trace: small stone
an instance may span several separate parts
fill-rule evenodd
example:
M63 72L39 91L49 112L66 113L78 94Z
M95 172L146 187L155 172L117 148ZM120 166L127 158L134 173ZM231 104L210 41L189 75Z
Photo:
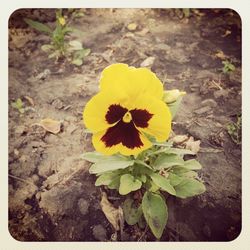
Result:
M59 99L55 99L54 101L53 99L52 106L55 107L56 109L60 109L59 110L63 108L64 106L63 102Z
M85 199L81 198L78 200L78 207L82 215L86 215L88 212L89 204Z
M153 64L155 60L155 57L149 57L145 59L140 65L142 67L151 67Z
M127 29L131 31L133 31L137 29L137 24L135 23L131 23L127 25Z
M202 101L201 104L202 107L207 106L209 106L213 108L217 106L217 102L212 99L206 99Z
M207 111L211 111L211 107L210 106L206 106L204 107L203 107L199 109L194 111L194 113L199 115L209 112Z
M36 185L39 180L39 176L35 174L33 174L31 178L34 183L35 183Z
M93 227L93 234L96 240L103 241L105 241L107 236L106 237L107 232L105 228L100 224Z
M229 91L224 89L219 89L221 90L218 90L214 92L214 96L216 99L222 97L227 98L229 93Z

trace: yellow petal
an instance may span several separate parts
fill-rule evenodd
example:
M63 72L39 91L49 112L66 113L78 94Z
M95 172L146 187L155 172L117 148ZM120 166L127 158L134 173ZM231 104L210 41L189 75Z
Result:
M107 128L111 126L106 120L105 117L107 113L110 106L110 105L122 103L126 103L127 101L126 97L124 97L121 93L119 96L113 95L110 94L105 91L103 91L92 97L89 101L85 106L83 113L83 120L85 125L91 132L95 132L102 131Z
M171 129L171 115L170 111L168 107L163 101L148 95L141 95L136 98L133 103L133 108L140 109L144 110L143 109L147 110L150 114L153 114L152 118L148 121L148 127L144 128L137 128L141 131L147 134L151 135L155 137L157 141L165 141L168 139Z
M96 150L97 151L102 153L106 155L110 155L118 153L120 153L127 156L130 155L136 155L149 148L152 146L151 142L142 134L140 134L140 138L143 144L144 145L140 147L136 147L132 149L125 146L121 143L118 144L111 147L106 147L105 143L100 139L105 135L106 131L107 130L103 131L93 134L92 138L92 142L94 147Z
M114 94L119 95L119 93L123 93L127 95L132 99L140 94L148 94L160 99L162 98L163 94L163 85L156 75L147 68L138 68L130 67L125 64L117 63L119 64L113 64L104 69L101 76L100 83L100 89L101 91L105 90L112 91Z

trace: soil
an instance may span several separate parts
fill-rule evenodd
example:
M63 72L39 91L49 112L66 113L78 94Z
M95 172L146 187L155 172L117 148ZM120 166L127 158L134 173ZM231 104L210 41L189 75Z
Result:
M98 90L98 81L101 71L107 66L116 62L121 62L138 67L142 64L151 68L163 82L166 89L178 88L187 92L172 127L176 134L186 134L201 141L201 149L197 156L203 167L199 174L207 189L205 193L194 198L182 199L171 197L167 199L169 214L168 223L160 241L230 241L236 238L241 230L241 145L234 142L227 130L227 125L236 121L237 115L241 114L241 19L233 10L213 9L191 10L190 16L185 17L181 10L171 9L86 9L83 17L75 20L71 25L80 31L75 33L69 39L79 39L86 48L91 48L91 54L85 58L82 66L74 66L63 60L56 62L40 49L41 45L49 41L47 36L33 30L24 23L23 16L54 25L54 10L23 10L13 12L9 23L9 231L14 238L20 241L121 241L120 234L117 235L100 208L101 190L94 185L95 177L88 173L89 164L80 158L82 153L93 150L90 135L85 133L82 118L82 111L86 103ZM156 241L150 231L141 229L136 226L128 226L125 222L122 241ZM50 133L36 124L46 117L61 122L61 128L58 134ZM222 72L223 60L230 60L237 67L233 72L226 74ZM23 115L10 104L21 97L26 109ZM109 200L117 206L123 201L116 192L108 193ZM129 30L127 25L131 23L137 24L136 30Z

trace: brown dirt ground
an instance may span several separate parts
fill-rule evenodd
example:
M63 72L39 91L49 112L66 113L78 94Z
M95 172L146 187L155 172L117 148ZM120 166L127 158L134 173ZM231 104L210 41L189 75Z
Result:
M19 10L11 16L9 24L10 37L9 46L9 231L14 238L21 241L114 241L114 231L101 210L100 203L100 189L94 186L95 177L88 174L89 164L80 158L81 153L92 150L91 137L83 133L82 112L84 105L97 91L98 79L103 68L114 62L121 62L138 67L147 57L154 57L152 69L164 83L167 89L179 88L187 92L173 126L176 134L188 134L201 141L201 149L197 157L204 167L199 173L208 190L200 196L183 200L173 197L168 197L169 219L161 241L231 241L239 235L241 228L241 146L234 143L228 134L226 128L241 112L241 22L239 16L231 10L200 10L192 13L189 18L183 18L181 10L139 9L87 9L84 16L72 24L82 32L72 35L93 51L79 68L62 61L55 63L39 48L48 40L46 36L27 27L23 21L24 16L52 24L54 20L54 10ZM122 240L131 241L154 241L152 234L137 227L125 225ZM45 117L60 121L62 125L60 133L56 135L47 132L35 124ZM231 59L237 68L230 76L222 73L222 59L215 55L219 50L223 51L225 57ZM10 103L20 97L28 108L24 114L20 114ZM117 206L122 202L114 191L108 198ZM133 21L138 25L136 31L129 31L126 26ZM25 96L32 98L34 105L29 100Z

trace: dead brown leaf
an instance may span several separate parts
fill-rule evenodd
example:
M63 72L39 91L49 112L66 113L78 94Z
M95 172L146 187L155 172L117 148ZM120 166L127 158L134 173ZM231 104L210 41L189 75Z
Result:
M127 25L127 29L131 31L133 31L137 29L137 24L135 23L131 23Z
M116 231L119 231L120 228L119 223L121 215L120 214L121 212L119 208L118 209L113 206L108 200L107 198L107 194L104 192L102 192L102 198L100 204L103 212L108 220L112 225Z
M188 140L188 136L186 135L175 135L172 139L175 144L182 144L183 142Z
M196 140L196 142L192 136L188 139L188 140L183 143L185 146L185 148L191 151L196 154L198 153L200 149L200 145L201 141L200 140Z
M62 122L58 121L48 118L41 120L40 123L35 124L38 125L42 127L47 131L52 133L55 134L59 133L61 129L61 123Z
M226 30L225 33L220 37L225 37L231 34L232 32L230 30Z
M30 97L28 96L24 96L24 97L31 105L32 106L36 105L34 104L34 100Z
M222 60L224 60L228 57L224 54L224 52L220 50L219 49L215 55L215 57L216 57Z

